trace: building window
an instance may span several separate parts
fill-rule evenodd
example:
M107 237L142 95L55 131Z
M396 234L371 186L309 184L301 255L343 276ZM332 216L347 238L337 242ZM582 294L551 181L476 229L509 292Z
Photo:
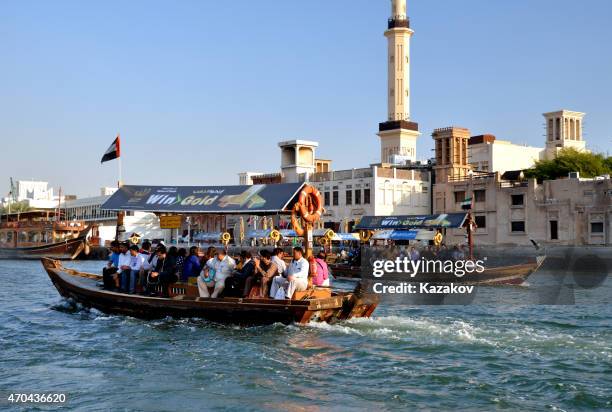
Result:
M524 204L524 196L523 194L520 194L516 195L511 195L511 198L512 206L523 206Z
M355 200L355 205L360 205L361 203L361 190L355 190L355 196L354 194Z
M486 200L486 191L484 190L475 190L474 193L474 201L477 202L485 202Z
M474 218L476 226L481 229L486 228L486 216L484 215L478 215L480 216L475 216L475 218Z
M603 222L591 222L591 233L604 233L604 226Z
M324 206L330 206L330 192L324 192Z
M333 207L334 206L338 206L339 202L339 195L338 191L333 191L332 200Z
M458 191L454 192L455 199L455 203L460 203L464 201L465 199L465 191Z
M346 190L345 194L346 196L346 205L352 205L352 190Z
M512 221L511 224L511 232L516 233L524 233L525 231L525 222L523 221Z
M559 239L558 234L558 221L556 220L551 220L550 223L550 239L553 240L557 240Z
M370 189L364 189L364 193L363 204L370 204Z

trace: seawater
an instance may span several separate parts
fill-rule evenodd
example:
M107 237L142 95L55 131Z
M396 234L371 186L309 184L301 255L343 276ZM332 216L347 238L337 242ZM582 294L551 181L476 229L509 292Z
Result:
M522 305L521 297L533 295L533 286L479 288L478 293L486 303L467 306L413 306L384 301L371 319L357 319L335 325L322 324L254 327L220 326L196 319L146 321L79 308L60 298L38 262L0 260L0 393L17 392L66 393L69 409L94 411L121 410L336 410L459 410L544 410L612 409L612 309L608 302L612 289L609 282L589 292L588 302L561 306ZM102 262L72 262L70 266L97 272ZM50 410L54 407L27 405L26 410ZM353 284L338 282L338 286L348 288Z

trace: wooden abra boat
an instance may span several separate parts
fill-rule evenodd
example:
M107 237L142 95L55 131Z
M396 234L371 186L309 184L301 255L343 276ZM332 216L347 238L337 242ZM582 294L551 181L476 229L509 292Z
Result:
M86 239L90 229L81 221L66 221L56 220L54 212L46 211L30 211L26 212L2 215L0 222L0 259L39 259L43 256L59 259L74 259L82 252L87 252L88 246Z
M326 322L331 323L357 317L369 317L377 306L379 298L375 295L364 293L359 286L352 292L333 292L328 288L297 292L292 300L276 300L265 298L199 298L196 286L180 283L173 284L170 289L170 298L153 297L120 293L101 289L102 276L64 268L58 260L43 258L42 263L55 287L63 297L74 300L86 307L98 309L104 313L126 315L146 319L164 318L168 316L180 318L193 317L206 319L214 322L247 325L255 325L279 323L287 324L291 323Z
M419 274L413 278L400 274L391 274L385 275L384 280L415 282L448 283L476 285L520 285L533 273L540 268L546 258L545 256L538 256L524 263L500 267L487 268L481 273L475 272L464 276L460 278L451 274L425 273ZM331 264L329 265L333 275L338 278L362 278L362 268L358 266L353 266L342 264Z

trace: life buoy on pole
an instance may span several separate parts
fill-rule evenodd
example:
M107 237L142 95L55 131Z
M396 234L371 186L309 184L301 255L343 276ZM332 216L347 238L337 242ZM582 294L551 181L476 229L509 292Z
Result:
M328 241L331 241L335 236L335 232L331 229L327 231L324 236Z
M277 230L275 229L271 231L269 235L270 239L274 242L278 242L280 240L281 236L280 232Z
M365 243L366 242L368 242L371 238L373 234L373 232L369 230L360 230L359 233L360 240Z
M323 213L323 206L322 195L316 187L308 185L301 190L298 201L299 209L301 216L307 223L315 223L320 219Z
M221 236L221 241L225 244L229 243L230 239L231 241L231 237L230 233L226 232L224 232Z
M291 220L292 226L298 236L302 236L306 233L304 227L308 224L316 223L321 217L323 213L323 200L320 192L315 186L306 185L299 194L298 200L295 204L292 210Z

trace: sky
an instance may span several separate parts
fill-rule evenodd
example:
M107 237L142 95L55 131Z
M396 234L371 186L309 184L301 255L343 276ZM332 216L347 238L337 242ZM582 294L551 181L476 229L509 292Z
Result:
M108 1L0 1L0 194L8 193L8 178L45 180L78 197L98 195L100 187L117 184L117 161L100 164L101 156L119 132L122 138L123 177L126 184L212 185L237 184L240 171L277 172L281 158L277 142L296 138L321 142L316 156L333 160L333 169L358 168L379 161L378 123L386 119L386 40L383 35L390 12L390 0L288 0ZM583 131L589 149L612 152L612 2L608 0L511 0L408 0L408 13L415 33L411 45L411 118L420 124L417 158L432 158L432 129L454 125L469 128L473 134L492 133L500 139L536 146L544 146L544 112L565 109L587 112Z

